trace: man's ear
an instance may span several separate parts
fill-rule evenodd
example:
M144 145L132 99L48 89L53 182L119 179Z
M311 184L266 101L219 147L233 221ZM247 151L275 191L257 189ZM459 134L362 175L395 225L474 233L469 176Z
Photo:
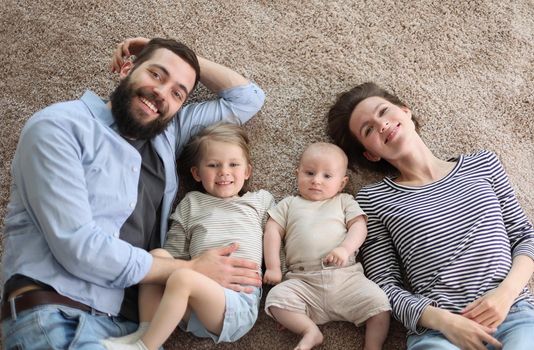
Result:
M201 182L201 177L200 179L198 168L195 166L194 166L190 168L190 171L195 181L200 182Z
M372 162L376 162L380 161L381 157L375 155L367 151L364 151L363 154L366 159Z
M121 80L128 76L132 70L134 66L134 63L129 60L126 60L122 66L121 66L119 74Z

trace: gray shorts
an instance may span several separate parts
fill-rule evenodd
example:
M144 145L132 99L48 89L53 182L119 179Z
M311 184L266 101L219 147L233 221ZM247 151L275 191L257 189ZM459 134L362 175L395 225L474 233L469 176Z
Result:
M323 324L332 321L349 321L358 326L362 324L369 318L382 312L391 310L387 296L380 287L365 277L361 263L357 263L348 267L320 269L315 271L291 272L287 273L284 281L271 289L266 298L265 309L268 315L272 316L268 308L272 306L287 310L305 314L317 324Z
M179 326L183 330L191 333L200 338L211 338L215 343L226 342L233 342L237 340L247 333L253 326L258 316L259 305L262 292L261 288L257 288L250 294L238 292L225 288L225 298L226 304L223 325L220 336L208 331L200 321L194 312L192 312L188 322L182 321Z

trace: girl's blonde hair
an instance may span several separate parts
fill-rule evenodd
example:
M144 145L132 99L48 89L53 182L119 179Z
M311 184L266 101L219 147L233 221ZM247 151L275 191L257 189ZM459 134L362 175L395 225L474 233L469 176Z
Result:
M244 155L248 165L251 165L251 160L249 143L249 139L244 129L239 125L228 122L218 122L202 129L199 133L192 137L188 143L184 148L181 158L183 161L185 166L188 170L195 166L199 166L201 160L206 146L206 142L209 141L223 142L238 146L242 149ZM248 184L250 178L244 182L245 183L239 194L240 195L248 191ZM204 192L205 191L201 183L195 182L197 188L194 189Z

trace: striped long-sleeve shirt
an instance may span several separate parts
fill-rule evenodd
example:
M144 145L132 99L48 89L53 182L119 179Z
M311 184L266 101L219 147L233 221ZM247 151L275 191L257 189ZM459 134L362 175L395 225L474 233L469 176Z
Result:
M417 325L424 308L431 305L457 313L469 303L496 287L508 274L515 256L526 255L534 259L534 230L519 204L502 165L494 153L485 150L474 154L460 156L452 172L439 181L419 187L397 185L389 177L376 184L365 186L357 195L358 202L368 216L368 237L361 250L367 276L383 288L390 300L394 316L405 325L410 334L425 332L424 328ZM534 302L531 294L526 287L516 300L528 300Z

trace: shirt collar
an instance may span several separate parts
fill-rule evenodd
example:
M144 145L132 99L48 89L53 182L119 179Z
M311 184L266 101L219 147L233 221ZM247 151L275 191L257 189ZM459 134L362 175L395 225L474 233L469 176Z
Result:
M94 118L100 121L104 124L108 126L112 126L115 122L111 110L107 105L105 101L93 92L87 89L82 96L80 100L85 104Z

